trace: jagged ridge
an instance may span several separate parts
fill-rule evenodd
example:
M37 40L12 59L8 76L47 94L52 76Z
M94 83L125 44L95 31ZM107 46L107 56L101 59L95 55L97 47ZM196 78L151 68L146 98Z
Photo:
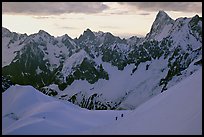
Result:
M181 18L173 20L163 11L159 11L150 31L145 38L132 37L128 39L124 39L114 36L110 33L97 32L93 32L88 28L79 38L73 39L66 35L56 38L42 30L35 34L30 35L13 33L2 27L2 37L3 49L8 55L3 56L2 67L2 73L5 78L9 79L15 84L31 85L40 90L44 93L61 99L68 100L81 106L91 109L132 109L153 96L165 90L184 78L196 71L200 67L202 58L202 20L198 15L191 18ZM80 80L89 82L81 89L77 89L81 83ZM117 77L123 81L117 85ZM115 97L107 95L113 92ZM138 98L133 101L133 97ZM100 87L101 84L105 86ZM129 85L126 81L129 81ZM13 56L7 57L9 55ZM108 82L113 84L108 84Z

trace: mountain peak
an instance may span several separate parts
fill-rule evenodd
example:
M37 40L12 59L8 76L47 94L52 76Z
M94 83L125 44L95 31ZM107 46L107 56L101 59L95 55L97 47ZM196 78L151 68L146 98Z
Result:
M65 34L61 37L65 38L72 39L66 34Z
M196 14L196 15L191 18L194 20L202 20L202 17L198 17L200 16Z
M156 17L155 21L159 20L160 21L167 21L172 20L168 15L167 13L162 10L160 10L156 16Z
M93 32L88 28L84 31L83 35L92 36L94 35L95 36Z
M84 32L92 32L88 27Z
M88 28L83 32L83 35L80 35L79 39L83 40L86 39L94 39L95 37L94 33Z
M39 33L48 33L43 30L39 30L38 34Z
M44 34L50 36L50 34L43 30L39 30L38 34L43 35Z
M155 21L154 21L150 31L151 32L147 34L146 37L147 39L151 39L156 37L156 36L160 35L163 30L165 27L166 26L170 25L170 24L174 23L174 20L173 19L169 17L167 13L161 10L160 10L156 16L156 17ZM166 33L166 35L162 37L166 37L165 36L169 34ZM161 40L163 38L161 37L160 37ZM170 27L167 28L170 29ZM167 33L168 31L166 30Z
M6 28L2 27L2 37L4 33L6 36L6 34L10 34L11 32Z
M167 15L167 13L165 11L161 10L160 9L157 15Z

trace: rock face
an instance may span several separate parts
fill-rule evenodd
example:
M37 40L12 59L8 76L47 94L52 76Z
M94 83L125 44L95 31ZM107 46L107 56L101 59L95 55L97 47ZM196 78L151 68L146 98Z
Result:
M202 18L197 15L191 18L179 18L175 20L171 19L164 11L159 11L149 33L147 34L145 38L141 38L134 36L128 39L122 39L109 33L100 32L93 32L89 29L85 30L83 34L78 38L72 39L67 34L60 37L54 37L42 30L35 34L29 35L12 32L2 26L2 88L4 92L11 84L32 85L43 93L60 99L69 101L82 107L90 109L133 109L153 96L162 92L193 73L197 70L202 67Z

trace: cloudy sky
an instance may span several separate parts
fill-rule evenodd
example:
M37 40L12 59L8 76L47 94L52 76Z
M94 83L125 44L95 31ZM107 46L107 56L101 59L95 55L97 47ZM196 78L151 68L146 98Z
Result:
M41 29L46 31L50 34L54 36L60 36L66 34L73 38L78 37L88 28L94 31L99 32L97 31L110 32L116 36L125 37L129 37L134 35L139 36L145 36L150 30L152 24L159 10L163 10L173 19L181 17L192 17L197 14L202 17L202 2L3 2L2 7L2 26L7 28L12 31L29 34L36 33Z

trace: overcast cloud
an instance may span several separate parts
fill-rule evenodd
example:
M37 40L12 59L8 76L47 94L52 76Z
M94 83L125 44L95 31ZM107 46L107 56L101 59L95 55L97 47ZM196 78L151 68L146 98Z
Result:
M140 10L149 11L157 11L161 10L168 11L172 11L189 12L197 12L201 13L202 11L202 3L200 2L118 2L119 4L126 5L130 6L135 7Z
M5 14L22 14L27 15L25 14L32 15L58 15L66 13L86 13L84 14L100 13L105 10L109 9L111 8L107 5L100 2L3 2L2 7L2 13ZM170 11L191 12L197 12L202 13L202 3L200 2L118 2L119 4L129 6L130 8L129 10L135 11L140 10L146 11L149 12L154 11L158 12L159 10ZM111 14L122 14L122 12L126 13L127 15L127 11L125 12L116 10L118 11L111 12ZM144 15L148 15L149 14L145 12Z
M50 3L46 2L3 2L2 7L2 12L5 14L24 14L37 15L57 15L67 13L87 13L85 14L94 13L99 13L108 8L108 6L100 2L48 2Z

